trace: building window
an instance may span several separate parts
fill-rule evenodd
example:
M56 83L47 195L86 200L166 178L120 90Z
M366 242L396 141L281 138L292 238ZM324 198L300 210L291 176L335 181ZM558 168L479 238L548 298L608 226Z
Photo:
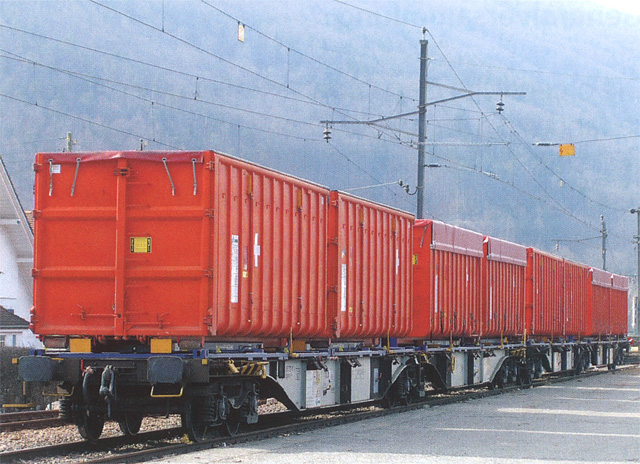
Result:
M17 347L17 337L14 333L12 336L12 342L11 346L15 347L16 345Z
M0 335L0 347L6 346L5 345L5 340L6 336L4 335Z

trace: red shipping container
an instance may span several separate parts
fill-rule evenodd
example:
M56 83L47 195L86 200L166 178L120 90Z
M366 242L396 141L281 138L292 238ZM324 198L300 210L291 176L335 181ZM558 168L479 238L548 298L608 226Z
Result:
M606 271L595 268L590 268L590 275L591 284L589 287L587 308L590 310L587 320L589 330L586 335L601 337L610 333L610 322L612 274Z
M628 297L629 281L627 277L619 275L613 274L612 279L611 308L611 318L610 335L625 336L628 331Z
M556 338L563 336L563 318L562 314L563 296L563 282L564 278L562 258L557 257L532 248L527 248L527 285L525 305L526 309L526 321L527 331L531 336Z
M489 337L520 336L524 334L525 322L525 274L527 262L527 247L492 237L485 237L484 241L485 269L484 302L482 306L482 336Z
M412 290L412 230L413 218L411 214L336 191L332 191L329 212L329 229L328 276L329 282L328 313L334 321L335 334L326 335L344 339L360 339L372 337L401 337L408 334L411 326Z
M566 336L581 337L589 332L588 317L589 307L588 294L591 284L589 274L589 267L566 260L565 259L563 264L564 276L564 299L562 311L563 317L563 334Z
M170 153L150 152L66 153L37 154L35 195L34 324L38 334L132 337L139 336L261 338L268 336L314 337L327 332L326 299L326 204L328 189L230 157L212 152Z
M411 337L416 338L447 339L451 337L481 336L482 271L483 251L483 235L438 221L424 220L416 220L414 228L414 251L417 262L414 268L414 324Z

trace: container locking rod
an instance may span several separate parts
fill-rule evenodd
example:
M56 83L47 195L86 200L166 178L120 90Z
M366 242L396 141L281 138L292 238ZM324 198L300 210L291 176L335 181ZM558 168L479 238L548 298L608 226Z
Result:
M196 158L192 158L193 174L194 184L194 188L193 195L195 196L197 193L197 186L196 167Z
M48 160L50 169L49 168L50 176L49 195L50 196L52 196L53 186L53 161L54 160L50 159Z
M71 196L75 196L74 195L76 184L79 168L81 160L81 158L77 158L76 161L76 167L75 171L74 178L71 191Z
M166 157L161 159L164 165L166 171L170 182L172 191L172 195L175 196L175 187L170 174L167 163L167 159Z

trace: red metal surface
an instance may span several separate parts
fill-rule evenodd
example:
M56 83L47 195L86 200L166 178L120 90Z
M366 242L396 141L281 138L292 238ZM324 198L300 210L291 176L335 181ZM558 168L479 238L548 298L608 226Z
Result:
M612 286L612 274L606 271L594 268L590 268L591 285L589 287L587 308L589 310L587 321L587 325L589 329L587 335L596 336L601 337L610 333L611 288Z
M414 267L414 326L410 337L439 339L463 336L479 336L481 332L482 274L483 235L437 221L425 220L416 220L414 228L414 252L417 257L417 263Z
M214 202L215 220L213 260L214 280L212 335L223 336L288 336L313 338L328 332L326 308L327 210L328 189L233 158L216 155Z
M525 324L525 274L527 262L527 250L524 246L491 237L485 237L484 241L485 259L485 283L483 287L484 296L482 308L482 336L487 337L521 336L524 332Z
M137 153L108 153L103 155L54 153L37 155L35 194L34 322L36 333L114 336L159 335L203 335L208 282L202 257L206 252L209 219L202 212L208 208L209 179L203 174L203 154L183 153L179 162L166 154L151 154L148 159ZM152 237L151 253L131 253L131 237ZM192 158L198 171L199 194L195 196ZM167 168L176 188L173 196ZM167 169L161 160L166 157Z
M590 331L588 323L589 304L588 299L588 294L590 285L589 270L587 266L566 260L565 259L563 264L564 274L564 278L563 293L564 297L563 306L563 333L565 336L582 337Z
M563 302L563 295L562 291L564 277L563 270L563 260L557 257L532 248L527 248L527 286L525 303L526 311L526 326L529 334L536 337L547 337L554 338L563 336L562 306Z
M611 306L611 321L610 334L622 336L626 335L628 331L628 297L629 281L627 277L619 275L613 274L612 279Z
M326 302L326 189L236 159L211 152L185 153L160 153L121 152L98 154L37 154L36 177L34 291L34 321L36 333L111 336L199 336L216 335L225 337L280 336L316 336L327 331ZM140 247L148 238L149 248Z
M412 271L411 258L413 216L403 212L340 192L332 191L329 212L329 234L328 275L329 283L328 312L333 320L335 333L328 335L344 339L355 339L367 337L401 337L407 335L411 326Z

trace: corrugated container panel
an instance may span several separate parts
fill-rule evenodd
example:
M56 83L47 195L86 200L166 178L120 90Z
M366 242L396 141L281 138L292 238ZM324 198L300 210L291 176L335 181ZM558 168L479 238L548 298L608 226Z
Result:
M587 266L566 260L564 260L564 293L563 316L563 332L565 336L579 337L583 336L589 332L589 310L588 293L590 285L589 270Z
M231 157L216 155L215 161L214 204L215 220L213 260L214 266L214 306L211 331L214 335L230 337L243 336L277 337L288 336L312 338L327 333L326 294L327 207L329 191L323 187Z
M563 259L532 248L527 248L527 286L525 308L526 306L526 324L528 332L531 336L556 338L564 336L563 329L564 325L562 312L563 300L563 283L564 279L563 266Z
M335 321L335 337L343 339L360 339L370 337L402 337L408 334L411 326L412 290L412 233L413 215L403 212L334 190L331 194L331 205L329 211L329 254L328 258L329 276L329 313Z
M327 332L326 303L326 202L328 189L214 152L177 153L139 152L110 152L90 154L38 154L36 164L36 212L35 329L42 334L66 334L112 336L207 336L255 338L274 336L318 336Z
M479 336L481 332L482 275L483 235L437 221L425 220L417 220L414 229L414 252L417 257L417 263L414 267L414 326L411 336L417 338L426 337L436 339L464 336Z
M590 308L589 321L588 326L591 332L586 335L597 336L607 335L610 331L610 322L612 274L606 271L594 268L590 268L591 284L588 295L588 308Z
M485 269L484 302L482 306L482 336L488 337L521 336L524 332L525 324L525 278L527 251L526 247L503 240L486 236L484 241L486 261Z
M611 314L611 320L610 335L626 335L628 331L628 296L629 282L628 277L614 274L612 276Z

